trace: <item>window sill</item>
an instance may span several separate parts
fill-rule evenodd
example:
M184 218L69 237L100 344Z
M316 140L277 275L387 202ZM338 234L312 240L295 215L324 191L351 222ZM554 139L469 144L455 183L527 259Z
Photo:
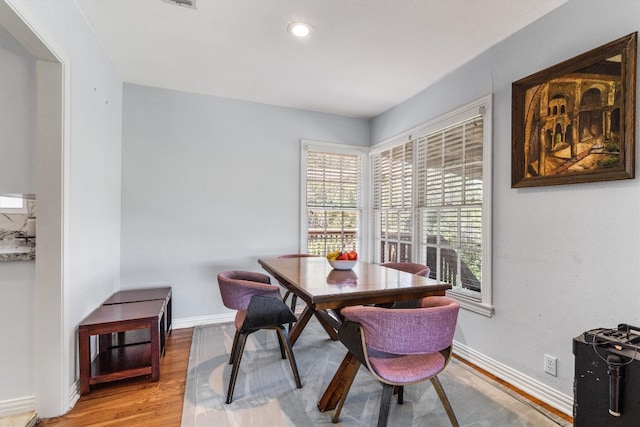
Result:
M494 313L494 307L482 302L480 298L469 295L467 293L457 290L450 290L446 293L448 297L450 297L458 301L461 307L468 310L488 317L492 317Z

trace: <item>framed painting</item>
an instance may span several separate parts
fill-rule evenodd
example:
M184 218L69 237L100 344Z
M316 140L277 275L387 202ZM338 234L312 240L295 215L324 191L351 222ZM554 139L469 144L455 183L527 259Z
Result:
M604 181L635 178L635 107L637 36L636 32L512 83L512 188Z

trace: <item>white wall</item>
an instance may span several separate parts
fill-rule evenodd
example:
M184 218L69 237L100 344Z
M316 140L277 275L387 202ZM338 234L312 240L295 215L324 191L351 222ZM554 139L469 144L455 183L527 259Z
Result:
M15 38L0 25L0 67L2 74L0 81L0 132L0 193L35 193L35 175L34 166L35 140L35 129L33 125L35 121L35 60Z
M226 313L219 296L216 278L218 272L228 269L244 269L261 271L257 258L299 251L300 165L300 139L310 139L366 146L369 142L368 121L134 85L125 84L123 114L122 211L122 288L132 288L154 283L165 283L173 286L175 320Z
M71 1L58 1L28 0L28 4L36 17L71 58L71 119L69 185L69 241L68 324L70 332L70 382L75 381L76 335L77 326L83 318L119 287L121 152L122 84L75 3Z
M572 397L573 365L572 338L586 330L598 327L614 327L619 323L640 324L640 183L638 179L621 181L511 190L511 83L519 79L638 30L640 26L640 3L636 0L603 1L599 0L573 0L494 47L406 102L393 108L372 121L372 141L376 143L489 93L493 93L493 284L495 316L491 318L465 311L461 311L456 340L489 358ZM558 377L543 373L543 357L545 353L558 357Z
M35 136L35 59L0 25L0 67L2 74L0 81L0 150L0 193L35 193L35 172L34 168ZM33 352L34 314L33 305L35 277L35 261L20 261L18 262L0 262L0 326L0 342L2 346L0 353L0 384L8 384L0 387L0 402L19 399L32 403L34 383L33 372Z
M0 353L0 406L0 417L2 412L2 402L19 400L21 405L33 404L34 385L33 370L33 355L34 313L33 306L35 274L35 261L17 261L15 262L0 262L0 292L3 296L0 300L0 333L0 340L3 344Z
M61 414L76 390L77 324L90 312L119 287L120 251L120 186L122 95L122 84L87 24L74 1L10 0L30 26L42 34L65 54L68 78L64 102L68 115L65 119L68 125L65 137L68 143L66 164L58 166L65 173L64 194L64 221L68 228L64 229L66 254L63 285L54 291L58 298L54 301L62 315L58 318L59 324L34 325L36 330L57 329L59 325L66 330L61 334L68 342L62 342L63 349L48 348L55 355L68 354L67 366L61 366L59 370L50 372L51 377L67 374L62 380L63 386L55 396L40 396L43 412L38 415L49 417ZM26 377L5 384L8 390L21 389L23 383L29 384L30 379ZM2 330L12 327L12 323L24 321L19 315L10 323L3 323ZM34 378L35 384L52 382L49 377ZM28 305L24 307L24 316L33 316L32 308ZM35 354L35 359L50 357L44 351ZM47 321L46 317L37 312L36 321ZM35 300L42 299L36 293ZM31 348L38 347L29 342Z

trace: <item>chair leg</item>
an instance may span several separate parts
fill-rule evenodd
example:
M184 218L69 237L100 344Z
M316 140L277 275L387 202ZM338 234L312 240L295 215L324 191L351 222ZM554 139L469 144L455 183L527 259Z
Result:
M403 404L403 398L404 390L404 386L397 386L394 388L394 392L398 391L397 392L398 396L397 395L397 400L398 404Z
M229 360L229 364L233 364L234 357L235 355L234 353L236 349L238 338L239 333L240 333L238 329L236 329L232 345Z
M233 364L227 395L226 402L228 404L232 403L233 394L238 373L240 364L242 357L247 337L247 334L239 333L237 336L237 340L236 344L232 350L232 354L234 355Z
M344 385L343 391L338 402L337 401L336 407L334 413L332 417L332 423L338 423L340 413L345 402L349 391L352 384L358 371L359 365L360 367L360 362L356 361L358 365L352 372L353 372L351 376L345 380Z
M301 388L302 387L294 355L286 332L283 327L279 327L277 331L279 337L279 341L281 344L281 348L283 347L282 343L284 343L284 348L288 357L289 361L293 374L295 383L297 388Z
M458 422L448 399L444 390L437 376L435 376L430 379L439 397L448 416L453 427L459 427Z
M391 401L394 387L393 385L385 384L383 382L383 389L381 399L380 408L377 426L380 427L386 427L390 406Z
M293 294L292 295L291 302L290 306L291 310L294 314L295 316L295 312L297 301L297 295ZM293 323L289 323L288 328L289 332L290 331L293 325Z
M290 291L286 291L285 296L284 294L283 301L286 303L288 297L291 295L291 301L290 306L291 310L295 315L295 310L297 302L297 295L294 294ZM289 323L288 326L288 330L290 331L293 325L293 323Z
M282 334L280 329L282 326L278 327L275 327L275 329L277 336L281 354L281 358L284 359L286 358L286 342L284 342Z

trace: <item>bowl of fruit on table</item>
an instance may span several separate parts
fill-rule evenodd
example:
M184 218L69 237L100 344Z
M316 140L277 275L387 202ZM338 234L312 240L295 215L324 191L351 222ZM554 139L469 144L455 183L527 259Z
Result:
M341 251L337 250L327 254L327 259L330 264L334 269L339 270L349 270L353 268L357 263L358 255L355 250L349 251Z

